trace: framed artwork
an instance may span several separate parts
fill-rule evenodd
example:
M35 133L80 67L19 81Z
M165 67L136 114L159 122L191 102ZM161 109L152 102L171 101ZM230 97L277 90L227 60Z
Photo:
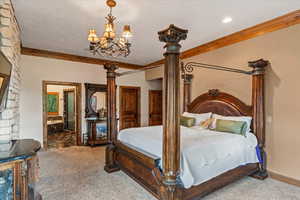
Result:
M48 115L59 115L59 93L57 92L47 92L47 109Z

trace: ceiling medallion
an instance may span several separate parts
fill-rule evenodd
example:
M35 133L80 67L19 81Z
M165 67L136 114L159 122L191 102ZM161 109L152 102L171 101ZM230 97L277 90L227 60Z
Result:
M107 22L104 27L104 32L102 36L98 37L95 29L90 29L89 31L88 40L90 43L89 48L90 52L94 54L98 54L102 56L109 56L116 57L121 56L126 57L130 54L130 50L131 44L128 39L133 36L132 35L129 24L124 26L122 35L120 37L116 37L116 34L114 26L114 20L117 18L112 15L112 8L116 6L116 4L115 0L107 0L106 3L109 8L110 8L110 12L106 18Z

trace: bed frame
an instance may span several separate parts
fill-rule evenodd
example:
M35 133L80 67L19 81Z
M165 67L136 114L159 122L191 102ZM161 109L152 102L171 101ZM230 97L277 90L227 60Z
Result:
M179 52L180 48L179 41L186 39L187 31L171 25L168 29L159 32L159 39L166 43L164 82L163 117L163 153L162 160L164 168L161 170L159 166L160 159L150 153L122 143L117 140L116 99L116 75L117 65L109 63L104 66L107 71L107 77L108 127L108 138L109 144L106 150L106 156L105 171L110 173L121 170L127 174L147 190L160 200L194 200L199 199L215 190L243 177L250 175L256 178L263 179L267 178L266 163L266 155L264 149L265 141L264 118L264 72L268 62L261 59L253 62L249 62L249 66L253 68L252 74L252 105L248 106L237 98L229 94L221 92L215 89L201 95L190 103L192 75L185 74L182 78L184 79L184 111L198 113L211 112L228 116L240 116L245 115L253 117L252 129L258 140L261 158L262 161L258 164L250 164L238 167L198 185L185 190L179 177L180 157L180 128L179 124L180 108L179 102L180 82Z

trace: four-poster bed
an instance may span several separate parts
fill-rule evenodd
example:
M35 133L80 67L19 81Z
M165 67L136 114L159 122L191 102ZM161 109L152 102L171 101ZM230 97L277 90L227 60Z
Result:
M207 93L201 95L191 102L191 81L193 77L191 74L183 73L184 87L183 110L193 113L201 113L212 112L220 115L231 116L253 116L252 129L257 138L258 142L260 162L242 165L219 175L203 183L188 188L184 188L179 176L180 170L180 127L179 123L180 113L179 97L180 93L180 72L179 59L180 47L179 42L187 38L187 31L171 25L169 28L158 33L160 41L165 42L166 46L164 74L163 117L163 127L162 158L131 145L123 143L118 139L118 135L116 121L116 84L115 79L118 74L116 72L117 66L113 64L106 64L107 77L108 127L108 138L109 144L106 150L106 159L105 170L109 173L120 170L126 173L156 197L162 200L195 200L244 176L250 175L256 178L263 179L267 177L266 166L266 161L264 149L265 142L264 121L264 71L269 62L262 60L249 62L249 66L254 69L250 72L245 74L252 75L252 105L248 106L236 97L216 90L211 90Z

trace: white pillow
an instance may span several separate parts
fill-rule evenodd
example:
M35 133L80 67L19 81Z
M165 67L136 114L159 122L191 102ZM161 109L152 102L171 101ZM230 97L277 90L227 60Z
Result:
M184 112L182 115L186 117L190 117L195 118L195 122L194 126L200 126L200 123L210 118L211 118L212 113L211 112L209 113L204 113L200 114L194 113Z
M252 117L248 116L224 116L216 114L212 114L212 118L215 119L210 128L213 129L217 128L216 127L216 119L229 120L238 121L242 121L247 123L247 131L245 132L250 132L251 126Z

